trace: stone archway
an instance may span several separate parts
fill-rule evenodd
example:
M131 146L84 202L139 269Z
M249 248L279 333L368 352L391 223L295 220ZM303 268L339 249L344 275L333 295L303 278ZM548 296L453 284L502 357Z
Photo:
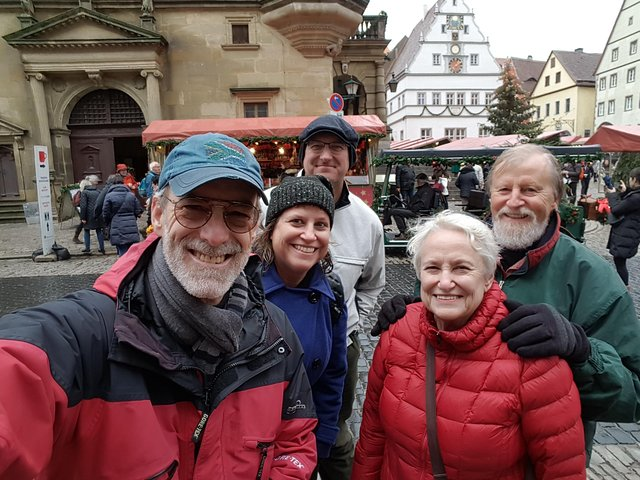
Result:
M99 176L103 181L114 172L116 163L124 163L133 168L135 177L139 180L147 171L147 152L142 144L141 135L145 121L142 109L130 95L118 89L98 89L87 93L76 103L70 113L67 127L70 132L70 141L74 180L78 181L87 175L94 174Z

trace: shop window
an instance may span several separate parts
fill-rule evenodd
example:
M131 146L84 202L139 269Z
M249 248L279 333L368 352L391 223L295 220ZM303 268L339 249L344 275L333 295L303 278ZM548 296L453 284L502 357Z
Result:
M244 117L247 118L264 117L268 117L268 103L264 102L259 102L255 103L244 103Z

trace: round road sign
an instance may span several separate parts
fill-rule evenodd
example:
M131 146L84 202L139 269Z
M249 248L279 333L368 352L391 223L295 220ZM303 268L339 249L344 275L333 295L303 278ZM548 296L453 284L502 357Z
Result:
M330 96L329 100L329 104L332 111L336 112L340 112L343 110L344 106L344 101L343 97L339 94L338 93L334 93Z

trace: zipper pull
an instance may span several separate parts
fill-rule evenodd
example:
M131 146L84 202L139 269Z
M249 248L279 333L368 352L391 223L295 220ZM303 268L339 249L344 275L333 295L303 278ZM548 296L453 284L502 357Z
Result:
M200 443L202 433L207 423L210 414L205 412L210 412L210 390L206 388L205 392L204 407L205 407L201 418L199 422L196 427L192 436L192 440L196 445Z
M261 480L264 468L265 463L267 458L268 450L270 443L258 442L257 446L260 450L261 454L261 458L258 471L257 473L256 480Z
M504 279L502 281L501 279L499 283L499 287L501 290L504 283Z
M209 414L205 413L204 412L192 436L192 440L195 444L199 444L199 443L201 439L201 435L208 420L209 416Z

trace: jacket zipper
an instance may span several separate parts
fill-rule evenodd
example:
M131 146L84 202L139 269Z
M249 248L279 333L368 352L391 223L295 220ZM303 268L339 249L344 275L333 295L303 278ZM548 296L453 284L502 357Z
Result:
M261 480L268 453L268 449L272 443L262 442L258 442L257 446L260 450L261 454L261 458L256 478L256 480Z
M194 431L192 436L192 440L198 448L202 438L202 434L205 428L211 413L211 394L213 386L219 377L227 371L243 364L250 363L252 360L243 359L242 361L232 362L226 365L216 373L210 385L210 387L205 390L205 397L203 414ZM259 355L263 355L274 349L274 348L285 340L281 337L270 346L263 350Z

